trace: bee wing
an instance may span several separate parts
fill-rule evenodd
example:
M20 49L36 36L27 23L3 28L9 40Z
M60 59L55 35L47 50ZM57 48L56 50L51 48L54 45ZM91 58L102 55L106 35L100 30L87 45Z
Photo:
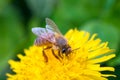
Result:
M48 18L46 18L46 28L48 31L55 32L61 35L62 35L62 34L55 23L50 19Z
M47 32L48 31L44 28L36 27L31 29L33 30L32 31L35 35L40 36L42 34Z

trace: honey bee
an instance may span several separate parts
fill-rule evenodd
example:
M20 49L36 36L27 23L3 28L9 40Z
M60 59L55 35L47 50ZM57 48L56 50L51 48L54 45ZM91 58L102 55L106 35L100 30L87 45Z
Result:
M46 18L46 27L44 28L38 27L32 28L32 32L37 36L37 38L34 43L36 46L42 46L47 45L48 47L46 48L52 48L52 51L56 49L61 53L66 54L64 55L68 55L72 51L70 45L69 45L67 40L62 34L55 23L50 19L48 18Z

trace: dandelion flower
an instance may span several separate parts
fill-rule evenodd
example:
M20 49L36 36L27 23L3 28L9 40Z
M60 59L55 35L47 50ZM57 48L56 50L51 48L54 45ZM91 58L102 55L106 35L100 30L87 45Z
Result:
M107 77L111 76L115 77L115 75L109 74L103 74L100 72L105 71L114 71L114 68L112 67L101 67L100 63L104 62L116 56L114 55L116 54L112 54L113 50L108 47L108 42L100 42L102 41L98 38L94 38L96 37L96 34L93 34L90 38L90 33L83 31L79 31L75 29L73 31L72 29L68 31L65 36L67 40L73 51L67 56L63 54L62 58L58 59L53 55L51 49L49 49L45 50L46 55L48 58L48 62L45 61L45 57L43 55L43 47L32 46L28 49L25 49L25 55L18 54L18 59L19 57L20 61L9 60L9 62L10 66L14 73L14 74L7 73L8 78L6 79L9 80L108 80ZM55 51L55 52L57 56L57 51Z

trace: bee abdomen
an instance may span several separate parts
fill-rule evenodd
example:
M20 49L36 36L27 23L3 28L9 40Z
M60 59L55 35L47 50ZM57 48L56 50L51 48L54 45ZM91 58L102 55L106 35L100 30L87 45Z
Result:
M43 40L41 38L37 38L34 43L36 46L40 46L43 45Z
M42 38L37 38L34 43L36 46L40 46L45 45L50 43L46 40Z

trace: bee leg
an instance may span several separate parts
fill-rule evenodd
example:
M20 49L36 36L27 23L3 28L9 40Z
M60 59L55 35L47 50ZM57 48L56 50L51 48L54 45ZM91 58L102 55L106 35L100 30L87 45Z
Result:
M44 50L50 49L51 47L52 46L47 46L49 47L44 48Z
M52 48L52 53L55 57L55 58L59 59L59 57L55 54L53 49Z
M44 50L42 51L43 53L43 57L44 55L45 62L48 62L48 58L47 55L46 55Z
M66 53L65 56L68 56L68 53Z
M60 52L60 50L58 50L58 55L61 56L59 57L63 59L63 57Z
M51 46L44 48L42 52L43 52L43 55L45 59L45 62L48 62L48 58L46 54L45 55L45 50L46 50L51 48Z

